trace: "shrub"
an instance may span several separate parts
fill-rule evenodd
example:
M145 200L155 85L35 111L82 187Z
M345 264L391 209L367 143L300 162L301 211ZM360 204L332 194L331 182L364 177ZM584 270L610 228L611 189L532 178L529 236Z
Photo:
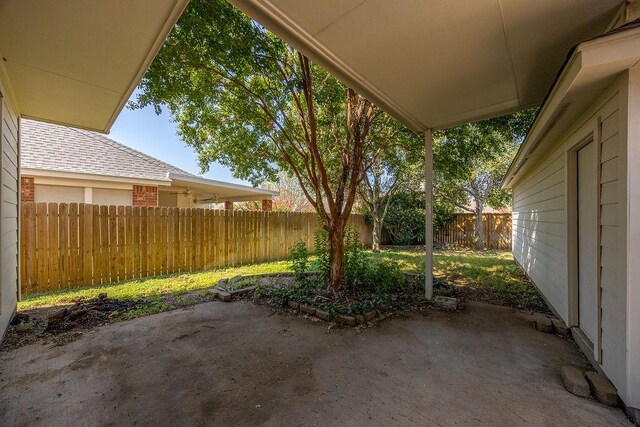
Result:
M292 263L292 267L291 267L294 272L295 276L297 282L302 283L307 281L307 275L309 260L309 253L305 242L301 241L297 241L292 247L291 252L289 258Z
M424 195L420 192L411 191L398 193L393 195L389 203L385 220L385 226L391 239L391 243L395 245L406 245L423 243L425 234L425 202Z
M361 243L358 231L352 227L347 227L345 234L345 265L344 288L346 292L354 292L360 290L381 294L401 289L406 283L405 276L397 264L389 261L378 260L365 251ZM328 234L325 230L321 229L316 232L314 239L316 250L316 259L313 264L314 270L318 270L318 284L324 285L329 276L330 263L329 256ZM309 252L302 241L292 250L292 257L296 258L294 270L307 267L307 257L303 262L300 257ZM303 283L306 278L297 282Z

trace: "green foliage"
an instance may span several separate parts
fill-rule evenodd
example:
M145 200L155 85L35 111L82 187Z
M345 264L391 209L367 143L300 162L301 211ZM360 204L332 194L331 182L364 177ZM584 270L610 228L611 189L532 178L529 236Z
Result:
M346 228L345 239L345 289L352 289L363 285L365 283L367 276L367 265L368 257L364 251L360 240L360 236L357 230L350 226Z
M297 281L293 284L288 286L258 286L255 296L256 301L263 301L270 306L279 310L286 306L289 300L319 308L332 314L357 315L390 304L401 302L401 306L415 301L414 288L407 286L407 282L403 273L395 262L380 260L374 260L370 255L360 251L351 251L351 269L349 274L353 281L350 287L345 287L342 297L334 298L326 297L326 288L321 280L308 280L301 282Z
M316 258L313 266L314 270L318 271L318 278L320 282L325 283L328 279L331 264L329 250L329 240L328 233L324 228L319 228L314 235L314 242Z
M394 144L411 133L373 104L274 35L225 0L192 0L178 22L140 83L137 100L129 105L133 108L154 107L158 113L164 108L168 109L182 140L197 152L202 170L207 171L211 163L217 162L231 169L235 177L248 180L255 186L265 181L275 181L280 171L294 176L309 202L319 214L323 225L332 233L342 236L344 223L341 219L351 214L358 188L369 166L381 152L397 149ZM341 268L333 268L328 286L338 290L343 280ZM396 142L387 130L388 126L401 131Z
M433 229L434 233L437 233L444 228L455 219L456 216L455 207L450 203L445 200L438 200L438 198L434 198L433 213Z
M311 178L307 169L316 145L333 193L342 178L344 155L352 151L355 141L348 140L351 131L347 116L348 97L346 88L340 81L317 65L306 62L298 52L225 0L191 0L140 83L137 99L128 105L132 108L154 107L157 113L168 108L182 140L196 150L202 170L206 171L214 161L231 169L235 177L248 180L255 185L268 181L275 182L282 171L292 175L297 171L312 198L316 198ZM368 140L364 160L389 145L387 127L391 126L407 135L412 134L389 116L367 102L351 106L371 111L364 136ZM324 188L318 187L324 196L331 198ZM306 90L305 84L312 86L310 95ZM315 174L320 165L315 157ZM353 164L348 164L348 170L357 170ZM411 137L398 136L399 140Z
M437 133L434 146L434 177L436 198L443 199L462 208L468 207L471 199L478 205L487 204L495 208L501 208L507 206L510 200L510 193L500 188L502 180L524 137L535 115L535 109L474 123L470 123L445 130Z
M345 263L344 290L350 292L364 290L378 294L387 292L391 289L397 289L405 285L405 279L404 275L398 266L391 262L385 262L373 258L369 252L364 251L358 231L352 227L348 226L345 235ZM329 246L326 231L319 229L315 235L316 258L313 264L314 271L318 271L318 282L323 283L327 279L330 266L329 257Z
M296 281L301 283L306 282L307 278L307 274L309 262L309 252L305 242L301 241L297 241L293 246L290 254L289 259L291 262L291 268L295 275Z
M414 191L394 194L391 198L387 212L385 226L390 236L392 245L406 245L423 243L425 234L425 201L423 192Z

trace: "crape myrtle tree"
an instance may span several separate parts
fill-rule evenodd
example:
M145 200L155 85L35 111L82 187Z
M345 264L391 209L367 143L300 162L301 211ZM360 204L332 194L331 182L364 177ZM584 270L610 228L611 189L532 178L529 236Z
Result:
M462 125L439 132L434 143L434 192L436 198L448 202L460 209L475 214L476 221L475 230L475 249L483 249L485 240L482 214L486 206L501 208L507 206L512 198L510 192L501 189L501 184L506 172L535 116L535 110L528 110L479 122Z
M392 122L381 132L370 137L390 141L391 149L384 150L365 173L363 181L359 188L359 194L364 206L372 219L372 252L379 252L380 248L382 231L390 204L394 195L401 191L411 191L419 187L423 180L423 158L424 142L421 136L409 130L397 122Z
M197 152L202 169L206 172L210 163L216 161L229 167L236 177L249 180L255 185L265 181L274 181L279 171L284 170L295 176L307 199L317 212L329 238L330 260L328 289L336 293L342 290L344 271L344 239L347 222L356 198L358 188L366 172L391 142L369 136L380 132L391 119L369 101L341 83L290 46L223 0L192 0L165 43L140 84L137 100L130 105L134 108L154 107L159 114L166 107L176 124L180 137Z

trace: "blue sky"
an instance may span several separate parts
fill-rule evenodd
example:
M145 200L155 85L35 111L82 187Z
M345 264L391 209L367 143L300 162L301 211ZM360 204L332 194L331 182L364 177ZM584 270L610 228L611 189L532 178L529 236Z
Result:
M153 108L149 107L139 110L131 110L125 106L112 128L109 137L120 143L157 158L192 173L200 175L200 170L194 150L181 141L177 134L175 125L171 122L169 114L165 111L162 115L156 115ZM247 182L233 178L230 171L226 168L218 164L212 164L208 173L202 175L207 178L239 183L248 184Z

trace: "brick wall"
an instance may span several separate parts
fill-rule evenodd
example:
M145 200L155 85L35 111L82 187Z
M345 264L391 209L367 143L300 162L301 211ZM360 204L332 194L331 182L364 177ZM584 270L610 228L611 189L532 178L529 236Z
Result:
M133 185L132 202L132 206L158 206L158 188L155 186L151 186Z
M265 211L272 211L273 205L273 201L269 199L264 199L266 200L262 200L262 210Z
M33 177L29 177L23 176L25 177L21 177L20 188L20 192L21 202L35 202L35 186Z

